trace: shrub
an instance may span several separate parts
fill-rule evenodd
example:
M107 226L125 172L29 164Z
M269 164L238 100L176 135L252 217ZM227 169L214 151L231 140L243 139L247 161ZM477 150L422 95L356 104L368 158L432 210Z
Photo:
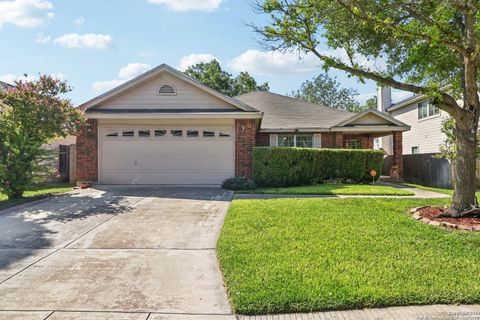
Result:
M222 188L230 190L251 190L256 188L256 185L253 180L243 176L236 176L238 177L234 177L224 180L222 184Z
M306 185L318 183L331 179L343 181L349 179L355 182L371 181L370 171L373 169L378 172L376 179L378 178L383 166L383 152L376 150L326 149L265 147L256 147L254 150L254 180L257 185L261 186L282 187L300 185Z

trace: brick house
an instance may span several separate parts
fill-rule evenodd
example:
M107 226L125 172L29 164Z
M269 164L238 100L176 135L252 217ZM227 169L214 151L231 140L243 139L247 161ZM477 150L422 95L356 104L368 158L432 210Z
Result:
M402 132L409 130L408 126L386 114L375 110L368 110L358 115L268 92L254 92L233 98L225 96L172 68L163 64L85 103L80 106L88 120L88 125L77 135L77 180L105 184L219 185L224 179L234 176L252 176L252 151L254 146L270 146L324 148L373 148L373 139L391 134L396 148L395 163L401 171Z

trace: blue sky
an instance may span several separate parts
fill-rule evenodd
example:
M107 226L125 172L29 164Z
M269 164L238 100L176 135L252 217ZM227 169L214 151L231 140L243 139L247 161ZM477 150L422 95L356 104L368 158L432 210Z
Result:
M254 13L248 0L41 0L0 0L0 42L2 46L0 53L0 80L11 82L26 73L32 77L40 73L48 73L66 79L73 88L69 96L75 104L79 104L161 63L166 63L176 68L183 69L189 64L217 58L228 72L235 74L243 70L249 71L260 82L268 81L273 92L285 94L298 88L302 82L321 72L319 60L311 56L300 59L296 53L285 54L269 52L259 46L257 36L245 23L265 24L265 17ZM361 95L357 98L362 101L374 95L377 86L372 82L362 84L338 71L331 71L345 87L355 87ZM398 92L393 95L395 100L402 98L404 94Z

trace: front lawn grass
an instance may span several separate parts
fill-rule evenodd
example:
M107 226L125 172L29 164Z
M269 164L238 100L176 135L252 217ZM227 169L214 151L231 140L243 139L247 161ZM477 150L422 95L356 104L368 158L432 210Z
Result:
M4 209L27 202L49 195L57 193L67 192L73 189L69 184L65 183L45 183L43 184L38 184L28 189L24 194L23 198L8 200L6 194L0 193L0 210Z
M480 303L480 233L448 230L428 225L413 219L406 213L407 209L423 205L445 205L450 199L380 199L350 198L346 199L286 199L264 200L236 200L231 204L218 244L218 255L228 290L235 312L242 314L256 314L290 312L304 312L320 310L443 303Z
M247 191L248 193L265 194L284 194L307 195L378 195L401 196L410 196L415 194L413 192L389 186L365 184L318 184L318 185L290 187L282 188L263 188Z

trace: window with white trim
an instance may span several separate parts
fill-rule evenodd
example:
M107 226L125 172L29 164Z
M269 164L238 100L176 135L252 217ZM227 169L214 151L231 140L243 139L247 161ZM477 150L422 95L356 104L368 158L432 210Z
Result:
M435 116L440 114L440 109L429 102L427 101L423 101L418 104L418 119L422 119Z
M187 137L199 137L199 131L197 130L187 130Z
M203 137L215 137L215 132L213 131L203 131Z
M131 131L123 131L122 133L122 137L134 137L134 132L133 130Z
M362 141L354 139L356 140L351 139L353 140L346 140L346 148L349 149L361 149L361 142Z
M166 135L167 134L167 130L158 129L154 131L154 136L157 137L162 137Z
M313 148L313 135L305 134L300 135L284 134L278 134L277 139L278 143L278 147L294 147L309 148Z
M110 137L118 137L119 136L118 132L111 132L113 133L109 133L105 136Z

